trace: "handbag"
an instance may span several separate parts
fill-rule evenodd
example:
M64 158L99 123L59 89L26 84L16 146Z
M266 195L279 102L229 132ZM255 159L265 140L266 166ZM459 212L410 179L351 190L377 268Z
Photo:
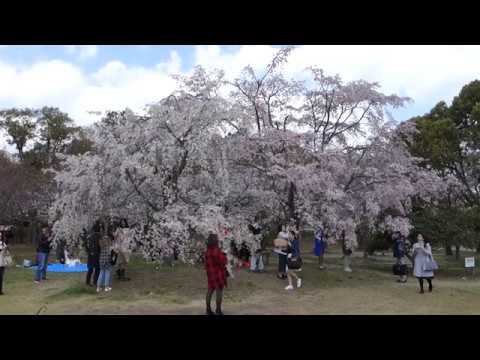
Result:
M118 255L113 249L111 252L111 264L112 266L116 265L118 257Z
M295 257L293 257L288 259L287 261L287 265L289 269L296 270L301 268L303 264L302 258L299 256Z
M438 265L431 255L429 257L428 255L428 260L424 263L423 267L423 271L429 272L433 271L438 270Z
M3 261L3 265L4 267L8 267L13 265L13 259L8 250L6 249L4 250Z

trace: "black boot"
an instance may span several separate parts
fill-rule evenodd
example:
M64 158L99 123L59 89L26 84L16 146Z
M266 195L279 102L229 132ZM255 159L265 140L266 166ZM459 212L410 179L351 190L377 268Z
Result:
M117 277L118 280L122 280L122 271L121 269L117 269L116 271Z
M211 309L210 307L207 307L206 311L206 315L211 316L215 315L214 314Z
M224 314L221 309L222 308L217 308L215 312L215 315L219 316L223 316Z

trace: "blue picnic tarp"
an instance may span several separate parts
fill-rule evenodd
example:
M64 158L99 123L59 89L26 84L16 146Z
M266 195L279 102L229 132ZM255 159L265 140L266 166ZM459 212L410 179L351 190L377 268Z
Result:
M48 264L47 271L48 272L59 272L63 273L80 272L87 272L87 264L78 264L74 266L70 266L65 264L55 263L53 264ZM33 266L29 268L33 269L31 270L36 270L38 266Z

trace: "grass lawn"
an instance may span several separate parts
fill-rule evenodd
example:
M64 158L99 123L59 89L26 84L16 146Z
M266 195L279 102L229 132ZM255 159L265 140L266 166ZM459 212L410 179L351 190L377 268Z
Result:
M309 242L302 245L303 256L305 264L301 275L304 279L304 287L291 292L285 291L286 282L276 278L277 258L272 256L264 274L254 274L244 270L237 271L225 293L224 310L226 314L296 314L300 315L315 314L480 314L480 279L470 277L464 281L463 256L470 254L462 254L462 260L447 259L441 254L435 255L441 269L436 274L433 293L418 294L417 279L409 278L408 284L399 284L390 272L394 259L390 253L365 259L358 253L352 262L353 273L342 272L342 262L339 247L330 247L326 259L327 270L318 270L317 260L310 251L313 245ZM85 273L47 273L49 280L39 285L33 283L33 270L15 267L6 269L4 288L5 295L0 297L0 314L204 314L204 297L206 289L206 276L203 268L178 264L173 267L163 266L157 269L155 265L133 257L127 275L133 279L129 282L113 281L113 292L96 294L95 289L84 285ZM26 258L33 259L35 250L31 247L17 245L10 250L19 264Z

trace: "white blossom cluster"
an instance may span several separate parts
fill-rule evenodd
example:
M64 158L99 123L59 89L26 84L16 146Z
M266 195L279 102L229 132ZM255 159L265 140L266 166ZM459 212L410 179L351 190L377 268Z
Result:
M281 50L262 73L256 74L250 66L232 83L224 82L222 72L208 73L198 66L190 77L177 77L180 89L168 97L147 107L147 115L141 116L129 110L119 113L109 113L89 130L89 138L95 144L92 152L78 156L67 156L62 170L56 173L57 195L50 212L56 238L72 243L97 220L115 217L127 219L133 230L132 247L147 258L160 259L175 254L186 263L200 260L207 235L212 232L219 234L222 246L231 260L231 241L240 246L243 242L254 251L258 248L258 241L247 228L260 213L263 223L288 222L293 218L302 225L323 225L330 239L340 239L344 231L347 247L356 247L356 227L364 220L372 227L409 232L408 214L412 197L433 198L442 183L435 173L419 168L399 136L410 136L414 129L396 126L392 121L385 121L387 107L402 106L408 99L380 93L378 84L361 80L344 84L339 76L329 77L317 68L310 69L313 79L305 84L285 79L281 69L291 49L287 48Z

